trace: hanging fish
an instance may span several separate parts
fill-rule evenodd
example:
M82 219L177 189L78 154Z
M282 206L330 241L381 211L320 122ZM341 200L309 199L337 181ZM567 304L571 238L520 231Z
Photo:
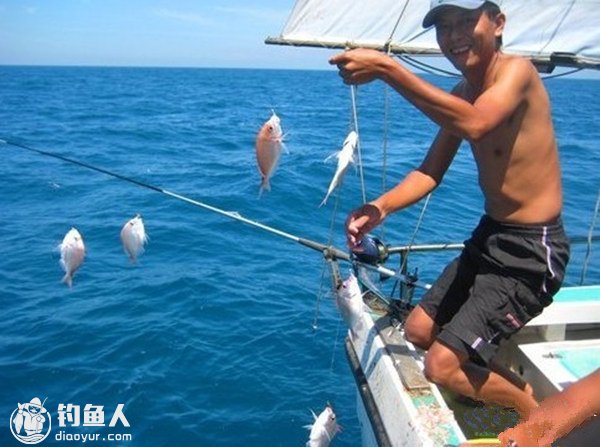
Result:
M270 191L271 188L269 180L276 168L281 152L283 145L283 135L279 117L272 110L272 115L269 120L265 122L258 133L256 140L256 154L258 167L261 177L260 194L265 190Z
M336 171L332 179L325 197L319 206L322 206L326 204L328 198L335 188L341 184L344 175L349 165L354 162L354 153L358 140L358 135L355 131L351 131L346 138L340 151L328 157L325 161L326 161L335 156L338 160Z
M309 440L306 444L306 447L328 447L333 438L341 429L336 420L336 416L330 405L328 404L318 417L311 409L311 412L314 418L314 423L304 427L310 430Z
M75 228L72 228L65 236L59 247L61 255L60 264L65 272L65 275L62 280L64 282L70 287L72 288L73 276L83 262L85 255L85 247L82 236Z
M336 304L344 320L350 329L352 338L355 339L358 335L363 327L363 318L366 307L362 298L362 293L356 276L351 272L349 276L336 291Z
M144 224L141 216L138 213L134 218L130 219L123 227L120 234L121 240L125 251L128 255L132 263L136 262L138 256L144 252L144 246L147 242L148 238L146 234Z

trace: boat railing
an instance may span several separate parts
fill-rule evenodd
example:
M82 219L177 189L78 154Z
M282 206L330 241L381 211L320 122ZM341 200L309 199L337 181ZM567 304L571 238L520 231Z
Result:
M409 245L395 246L388 246L386 251L390 254L397 254L404 255L411 252L439 251L448 250L461 250L465 247L463 243L432 243L428 244ZM600 242L600 235L591 237L585 236L578 236L569 238L571 244L585 244L597 242Z
M408 270L408 258L411 253L436 252L447 251L456 251L464 249L464 243L429 243L425 244L406 245L396 246L387 246L386 251L387 255L400 255L400 268L395 277L400 279L402 286L400 293L400 299L408 302L412 301L412 297L415 287L428 289L432 285L418 280L416 272L411 274ZM585 235L587 236L580 236L570 237L569 240L572 245L581 245L586 244L588 248L582 274L582 284L585 273L591 252L591 247L593 243L600 242L600 236Z

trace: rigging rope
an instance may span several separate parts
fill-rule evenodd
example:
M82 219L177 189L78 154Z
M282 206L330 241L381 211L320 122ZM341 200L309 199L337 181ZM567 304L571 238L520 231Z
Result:
M600 188L599 190L594 213L588 234L587 243L587 249L585 257L580 281L580 285L583 285L584 283L588 265L591 254L592 249L593 233L598 215L600 210Z
M407 55L398 55L398 58L407 64L417 69L422 70L429 74L436 75L440 75L449 77L460 78L461 76L460 74L453 72L425 63Z
M408 256L410 252L415 240L421 225L432 194L431 191L426 197L425 202L422 208L414 230L406 250L400 269L400 271L404 271L406 267Z
M456 78L460 78L462 76L460 74L437 67L418 60L416 58L406 55L397 55L398 58L407 64L417 69L422 70L429 74ZM577 68L565 72L541 77L542 80L546 80L568 76L583 70L583 68Z
M553 42L562 26L565 21L575 6L575 0L567 3L564 13L552 31L549 30L544 34L549 35L547 42L538 50L540 54Z
M577 68L572 70L561 73L558 73L554 75L550 75L542 77L542 80L545 80L557 78L570 75L572 74L584 70L581 68Z
M393 39L393 37L406 10L410 1L411 0L407 0L394 26L386 43L384 48L385 48L388 55L391 53L391 43Z
M386 192L387 186L387 165L388 151L389 129L390 96L390 86L386 83L384 83L384 112L383 135L383 140L382 149L383 153L382 172L382 194ZM381 238L384 239L385 233L385 220L381 225ZM391 56L391 48L388 44L387 51L388 56ZM395 27L389 40L390 42L395 31ZM397 26L402 16L401 14L396 25Z

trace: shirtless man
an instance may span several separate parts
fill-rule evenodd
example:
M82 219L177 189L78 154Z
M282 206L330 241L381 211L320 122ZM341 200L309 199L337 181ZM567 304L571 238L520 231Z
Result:
M439 185L463 139L469 142L477 165L479 183L485 198L485 213L460 256L448 265L440 277L405 322L405 334L408 340L428 351L425 358L425 373L431 381L466 396L515 408L524 419L537 404L530 386L493 362L499 342L517 331L552 301L552 297L561 285L569 255L569 247L561 222L562 194L559 160L550 111L549 98L534 66L527 60L501 53L501 40L506 18L495 3L475 0L432 0L423 27L435 26L438 44L444 55L464 76L450 94L424 81L382 52L358 48L335 56L329 62L337 65L346 84L362 84L378 79L383 80L441 127L421 165L392 189L373 201L351 212L345 225L350 248L358 247L361 239L392 213L419 201Z

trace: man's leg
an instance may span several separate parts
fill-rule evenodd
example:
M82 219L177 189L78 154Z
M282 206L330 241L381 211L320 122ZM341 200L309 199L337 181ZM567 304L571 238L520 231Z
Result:
M477 365L470 361L467 354L454 349L438 341L434 341L427 353L425 359L425 373L432 382L458 393L475 399L498 404L502 406L515 408L524 420L530 411L538 405L534 398L527 392L521 389L499 374L491 370Z
M404 324L405 338L410 342L422 349L427 350L435 340L439 331L439 326L435 324L434 320L428 315L420 305L417 305L410 313Z
M497 362L496 360L492 359L489 364L489 369L500 375L520 389L529 395L533 396L533 389L530 384L525 381L519 376L514 372L504 365Z
M407 318L404 326L405 332L405 338L410 342L422 349L428 350L434 342L439 332L439 328L427 313L418 304L411 312ZM533 390L531 386L517 375L504 366L492 359L489 365L489 369L498 374L524 392L533 397Z

